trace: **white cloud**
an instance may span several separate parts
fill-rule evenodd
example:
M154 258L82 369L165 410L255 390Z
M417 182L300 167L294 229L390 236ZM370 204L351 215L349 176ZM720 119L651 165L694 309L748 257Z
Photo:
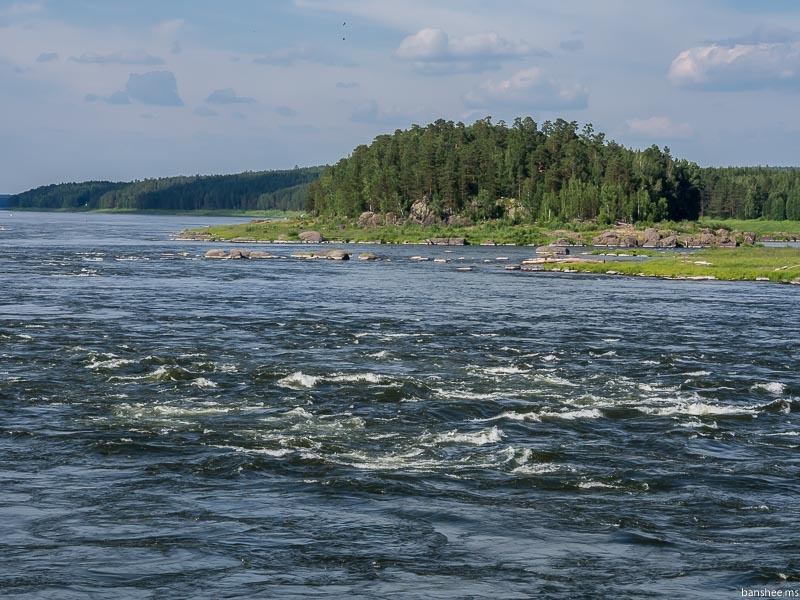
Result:
M164 60L161 58L142 51L120 51L108 54L101 54L93 52L84 53L78 57L70 57L72 61L82 64L103 64L134 65L155 66L164 64Z
M450 37L443 29L425 28L403 39L394 55L399 59L412 62L417 69L424 72L477 71L497 67L499 61L518 59L530 56L547 56L546 52L536 48L525 42L513 42L494 32L479 33L460 37Z
M496 107L522 109L529 112L537 110L587 109L589 93L585 86L578 84L564 84L551 78L540 68L534 67L513 74L509 79L487 81L465 95L464 102L470 108L494 109Z
M693 134L693 129L689 124L673 122L669 117L661 116L655 116L644 119L634 118L625 122L630 132L644 137L660 139L669 138L690 138Z
M757 42L751 37L744 41L735 40L690 48L681 52L673 61L669 70L669 79L675 85L689 89L708 90L738 90L800 87L800 43L795 36L785 36L782 40ZM766 39L776 40L775 35Z
M256 102L255 98L238 96L234 89L230 88L225 89L219 89L212 92L205 101L212 104L251 104Z

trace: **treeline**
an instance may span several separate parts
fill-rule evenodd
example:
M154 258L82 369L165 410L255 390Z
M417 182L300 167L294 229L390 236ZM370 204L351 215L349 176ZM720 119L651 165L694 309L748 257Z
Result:
M188 211L241 210L303 210L309 184L319 177L323 167L309 167L278 171L247 172L233 175L189 176L148 179L131 182L117 182L97 181L48 185L9 197L9 207L51 210L90 210L103 209Z
M356 216L364 211L392 212L408 216L412 204L422 198L441 218L462 214L476 220L500 217L512 211L517 219L545 221L581 219L641 221L697 219L701 208L700 169L696 164L673 158L668 148L651 147L642 151L633 151L607 139L588 125L579 130L577 122L547 121L540 126L530 118L517 118L511 126L486 118L469 125L440 120L432 124L377 137L371 145L358 146L349 157L326 169L309 190L305 209L320 214Z
M709 217L747 219L764 218L772 220L800 220L800 168L741 167L707 168L702 170L702 214Z
M697 164L673 157L668 148L629 149L608 139L589 124L580 129L577 123L559 119L538 124L530 118L516 118L511 126L486 118L469 125L440 120L425 127L416 126L377 137L372 144L358 146L350 156L325 169L318 181L310 186L305 210L321 215L356 216L365 211L410 215L412 204L421 200L442 220L457 214L477 220L506 216L523 221L585 220L596 219L602 223L674 220L695 220L701 216L793 218L799 170L751 169L701 169Z

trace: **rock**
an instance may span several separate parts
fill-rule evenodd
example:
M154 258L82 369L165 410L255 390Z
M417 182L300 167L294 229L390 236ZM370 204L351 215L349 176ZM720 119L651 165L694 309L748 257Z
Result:
M359 260L373 261L378 260L378 257L373 253L362 253L358 256Z
M490 239L480 243L481 246L493 246L498 245L492 240Z
M734 248L737 246L737 242L735 238L729 232L724 230L720 230L717 234L717 245L720 247L730 248Z
M210 241L215 237L210 233L205 231L201 232L184 231L174 238L177 240L186 241Z
M521 266L519 265L507 265L503 268L506 270L515 271L521 270Z
M709 246L713 246L717 244L717 239L715 235L711 233L701 233L699 240L699 245L703 247Z
M796 285L800 285L800 277L796 278L795 278L789 283Z
M324 250L313 253L314 258L322 258L332 260L349 260L351 255L349 251L338 249L331 249L327 250Z
M639 242L637 236L631 233L623 235L620 241L620 245L623 247L634 248L638 246Z
M249 259L251 252L246 249L234 249L230 251L229 258L233 260L244 259Z
M747 245L752 245L755 243L756 239L756 234L752 232L745 232L743 235L743 243Z
M270 253L261 251L251 251L249 258L252 259L277 259L282 257L275 255Z
M320 233L316 231L307 231L299 233L300 240L304 243L320 243L325 240Z
M428 245L439 245L458 246L462 246L467 244L465 238L431 238L425 241Z
M666 236L658 241L656 247L661 248L673 248L677 247L678 243L678 239L676 235L672 234Z
M654 228L647 228L644 232L642 246L646 248L654 248L659 247L659 242L661 237L659 231Z
M447 220L447 224L451 226L470 226L472 223L471 219L465 216L461 215L451 215Z
M219 249L213 249L205 252L205 258L214 259L223 259L228 258L228 254L226 251Z
M394 212L387 212L384 216L384 224L387 225L393 225L391 226L401 225L403 220Z
M537 254L548 255L569 255L570 253L568 248L561 246L552 245L542 246L537 248L536 251Z
M599 235L594 237L592 241L592 245L597 246L618 246L620 243L620 237L617 232L611 231L602 231Z
M382 216L379 214L368 211L363 213L359 217L358 222L359 226L364 227L377 227L383 225L384 220Z
M427 199L424 198L413 203L410 209L410 217L412 221L425 225L432 223L435 218L428 204Z

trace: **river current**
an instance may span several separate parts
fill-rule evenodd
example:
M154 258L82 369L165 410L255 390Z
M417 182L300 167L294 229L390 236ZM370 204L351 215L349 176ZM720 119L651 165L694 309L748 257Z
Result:
M800 437L800 324L800 286L506 271L503 265L531 256L533 248L495 247L352 246L381 256L381 261L214 261L201 258L212 245L171 240L172 233L224 219L0 212L0 406L0 596L18 598L459 598L741 597L745 590L800 591ZM257 246L288 256L297 246ZM415 255L452 262L413 261Z

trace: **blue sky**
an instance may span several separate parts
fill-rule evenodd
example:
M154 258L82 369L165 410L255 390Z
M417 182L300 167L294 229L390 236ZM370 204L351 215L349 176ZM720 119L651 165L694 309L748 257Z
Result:
M48 183L94 179L126 180L180 174L240 172L333 162L379 134L441 118L467 122L490 115L495 121L530 115L538 122L559 117L593 125L617 141L631 146L668 145L675 154L705 165L751 164L798 165L800 142L800 3L793 0L569 0L544 2L536 0L405 0L401 2L353 0L48 0L0 0L0 191L13 193Z

